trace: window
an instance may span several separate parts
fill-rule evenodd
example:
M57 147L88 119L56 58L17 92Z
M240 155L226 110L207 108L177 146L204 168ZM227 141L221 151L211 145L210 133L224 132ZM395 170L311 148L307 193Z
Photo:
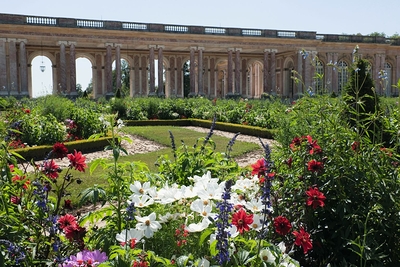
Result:
M321 94L323 91L324 83L323 85L324 77L324 66L322 62L316 58L315 72L314 79L314 87L315 91L317 94Z
M345 86L348 80L348 67L347 63L343 61L339 61L337 66L338 74L338 93L340 93Z
M386 62L385 61L384 67L384 71L386 75L386 77L382 77L383 79L383 86L382 86L385 91L385 95L387 96L391 96L391 88L392 88L391 84L392 78L391 76L392 72L392 68L390 63Z

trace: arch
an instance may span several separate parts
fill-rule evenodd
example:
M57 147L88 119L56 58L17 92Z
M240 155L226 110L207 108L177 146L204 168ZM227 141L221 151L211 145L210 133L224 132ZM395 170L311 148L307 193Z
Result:
M292 57L287 57L284 62L283 67L284 65L283 84L282 96L287 97L293 98L295 94L294 90L295 86L294 84L293 75L292 71L294 70L294 61Z
M386 61L384 64L384 68L382 77L381 78L381 79L383 83L383 90L385 90L385 95L387 96L391 96L392 94L392 82L391 84L392 76L392 65L388 62Z
M313 78L313 84L314 90L316 94L321 94L326 92L324 85L325 67L325 65L323 61L318 58L316 58L315 65L315 74Z
M249 86L248 92L249 90L249 97L254 98L260 98L263 92L264 92L263 87L263 63L259 60L250 60L248 63L249 74L248 75L249 83L248 88Z

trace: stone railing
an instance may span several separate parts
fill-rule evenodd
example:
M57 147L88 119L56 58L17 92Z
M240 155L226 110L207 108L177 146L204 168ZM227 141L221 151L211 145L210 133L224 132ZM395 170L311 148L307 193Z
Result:
M379 36L347 35L325 34L318 34L312 31L291 31L279 30L257 29L226 28L220 27L187 26L183 25L171 25L144 23L111 21L93 20L66 18L59 18L5 14L0 14L0 24L16 24L42 26L67 27L70 28L89 28L96 29L134 31L163 32L168 33L197 34L234 36L278 38L303 39L311 39L327 42L344 42L367 43L385 43L395 45L400 45L400 40L396 39L391 39Z

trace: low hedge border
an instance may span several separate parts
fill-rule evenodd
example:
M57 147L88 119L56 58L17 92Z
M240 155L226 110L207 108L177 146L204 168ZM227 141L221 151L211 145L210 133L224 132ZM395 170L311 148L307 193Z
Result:
M212 121L196 119L179 119L175 120L144 120L136 121L129 120L123 122L127 126L163 126L167 125L174 126L193 126L207 128L211 128ZM277 130L270 129L266 129L259 127L220 122L216 122L215 129L228 132L236 133L240 132L242 134L254 136L262 138L272 139ZM84 153L103 150L109 143L112 137L101 137L103 138L81 140L64 143L70 153L75 149ZM37 146L25 148L14 149L10 151L18 154L28 161L35 160L44 160L48 154L52 149L52 145L44 145L42 146Z
M207 120L193 119L178 119L176 120L143 120L137 121L129 120L123 122L127 126L163 126L167 125L176 126L194 126L206 128L211 128L212 121ZM254 136L262 138L274 139L274 134L278 131L277 130L271 129L267 129L259 127L221 122L216 122L215 129L218 130L235 133L239 132L242 134Z
M68 142L64 143L70 154L74 149L83 153L86 153L103 150L109 143L109 141L113 138L109 137L100 137L102 138L80 140ZM42 146L37 146L24 148L20 148L11 150L9 151L18 154L28 161L35 160L42 160L46 158L48 154L52 151L53 147L52 145L40 145Z

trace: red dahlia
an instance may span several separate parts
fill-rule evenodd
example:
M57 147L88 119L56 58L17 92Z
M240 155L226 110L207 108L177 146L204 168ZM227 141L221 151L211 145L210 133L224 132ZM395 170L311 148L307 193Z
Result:
M306 232L303 228L300 228L300 231L293 231L293 235L294 234L296 238L295 243L295 245L300 246L304 249L303 250L304 254L308 254L307 253L313 246L310 239L310 234Z
M274 224L275 230L278 234L283 235L285 235L289 233L292 227L290 222L286 217L282 216L279 216L274 219Z
M307 205L310 206L312 206L315 210L318 206L322 207L324 206L324 202L326 198L322 192L321 193L317 187L313 187L315 188L310 188L306 193L308 197L307 201Z
M308 166L307 167L309 171L314 172L318 172L322 171L324 167L323 162L320 162L313 159L308 162Z
M81 172L85 172L85 168L88 166L85 163L86 157L83 156L81 152L77 152L75 149L73 155L72 153L67 155L69 160L70 160L70 165L74 167L77 170Z
M54 158L58 158L61 159L68 155L68 150L64 144L58 142L53 145L53 149L52 152L54 156Z
M248 226L251 225L253 222L253 214L247 214L244 209L240 209L240 210L232 215L232 224L236 226L238 231L241 233L239 234L243 234L244 231L249 231L250 227Z

